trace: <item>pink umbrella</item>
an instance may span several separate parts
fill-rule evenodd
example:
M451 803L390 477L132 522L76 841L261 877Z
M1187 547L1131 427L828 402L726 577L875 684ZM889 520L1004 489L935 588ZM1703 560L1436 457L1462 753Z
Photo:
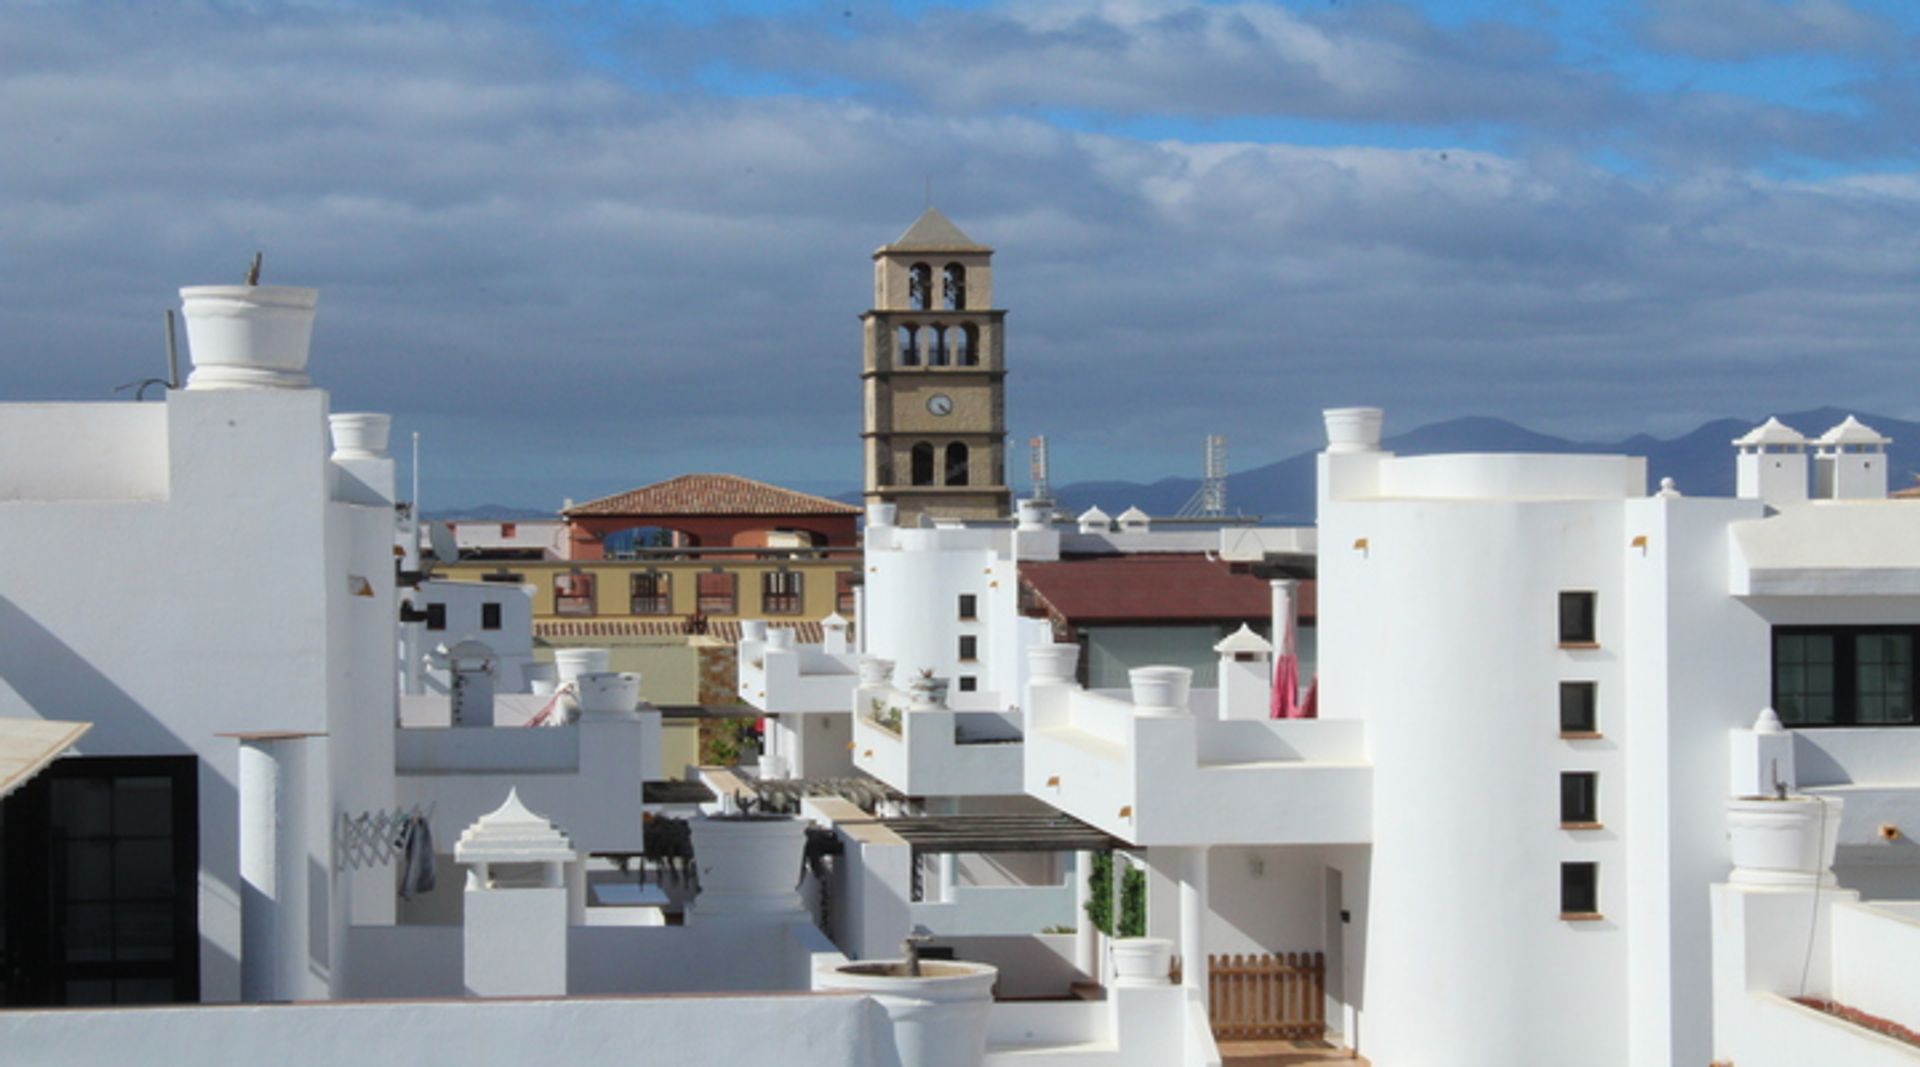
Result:
M1302 705L1300 717L1307 718L1317 718L1317 707L1318 679L1317 674L1312 680Z
M1275 661L1271 702L1271 718L1293 718L1304 717L1298 700L1299 672L1298 658L1295 652L1295 623L1289 611L1278 655Z

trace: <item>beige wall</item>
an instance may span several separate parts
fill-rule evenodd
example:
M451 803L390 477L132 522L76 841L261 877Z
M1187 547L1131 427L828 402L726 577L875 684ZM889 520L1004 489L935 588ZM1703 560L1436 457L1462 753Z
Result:
M702 560L642 561L548 561L472 562L441 566L436 576L457 581L478 581L501 570L523 576L526 583L534 587L533 615L537 619L566 618L652 618L665 620L694 614L697 597L697 575L719 567L736 576L735 611L706 613L713 620L773 618L818 620L836 611L837 573L858 573L858 556L849 555L845 559L788 561L784 567L802 575L802 610L793 615L769 616L762 609L762 575L783 566L779 561ZM629 609L630 576L652 569L670 577L670 612L659 615L633 615ZM555 609L555 577L575 570L596 577L593 615L558 614Z

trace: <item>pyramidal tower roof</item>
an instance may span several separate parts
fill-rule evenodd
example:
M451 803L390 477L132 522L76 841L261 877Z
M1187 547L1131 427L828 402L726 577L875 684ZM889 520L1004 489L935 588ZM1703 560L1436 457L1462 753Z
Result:
M966 252L992 252L991 248L972 240L934 207L929 206L917 220L896 240L881 248L878 252L923 251Z

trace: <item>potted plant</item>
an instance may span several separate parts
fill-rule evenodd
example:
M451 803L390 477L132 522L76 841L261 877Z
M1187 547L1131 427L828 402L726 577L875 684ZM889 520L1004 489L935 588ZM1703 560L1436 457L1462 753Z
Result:
M863 686L876 686L888 684L891 678L895 661L875 656L862 656L859 662L858 668L860 681Z
M1843 803L1839 798L1787 794L1783 786L1776 795L1738 797L1727 802L1730 857L1734 865L1728 881L1741 884L1810 886L1835 884L1831 869L1837 847Z
M908 691L911 706L917 708L937 708L945 705L950 680L934 676L932 666L921 669L914 677L909 680Z

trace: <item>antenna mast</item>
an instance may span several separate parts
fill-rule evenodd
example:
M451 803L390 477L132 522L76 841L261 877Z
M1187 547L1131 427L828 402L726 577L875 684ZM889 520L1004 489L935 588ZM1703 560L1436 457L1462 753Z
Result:
M1226 437L1219 435L1209 435L1206 439L1203 479L1195 494L1179 512L1180 517L1218 518L1226 516L1227 475L1226 460Z
M1030 453L1029 474L1032 500L1047 503L1052 503L1049 473L1049 456L1047 438L1042 434L1030 438L1028 444Z

